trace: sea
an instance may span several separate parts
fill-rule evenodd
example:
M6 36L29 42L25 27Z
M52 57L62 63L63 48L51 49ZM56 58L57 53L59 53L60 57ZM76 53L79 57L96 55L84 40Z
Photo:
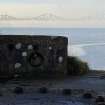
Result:
M7 35L45 35L64 36L68 37L69 42L68 43L68 55L76 56L82 60L88 63L89 67L93 70L105 70L105 28L41 28L31 27L27 28L19 27L12 27L10 28L6 27L2 27L4 28L0 28L0 34Z

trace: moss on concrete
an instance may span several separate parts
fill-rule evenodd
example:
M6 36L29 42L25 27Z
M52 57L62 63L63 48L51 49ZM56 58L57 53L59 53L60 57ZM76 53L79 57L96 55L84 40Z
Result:
M68 61L67 67L68 65L68 70L67 71L68 75L80 75L85 74L89 71L89 67L87 63L88 62L85 62L76 57L70 56L68 56L68 60L67 63Z

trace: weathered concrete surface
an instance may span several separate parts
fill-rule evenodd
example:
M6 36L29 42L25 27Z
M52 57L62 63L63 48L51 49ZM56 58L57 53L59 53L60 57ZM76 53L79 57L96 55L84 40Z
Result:
M57 75L64 74L65 74L67 70L67 48L68 40L66 37L58 36L41 36L33 35L35 36L25 35L0 35L0 77L17 76L21 76L19 75L30 77L33 75L37 76L42 74L46 74L49 76L59 74Z

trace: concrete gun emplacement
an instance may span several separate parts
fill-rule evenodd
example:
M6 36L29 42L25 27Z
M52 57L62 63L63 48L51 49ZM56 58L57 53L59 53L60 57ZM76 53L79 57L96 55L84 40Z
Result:
M67 50L68 40L66 37L60 36L46 36L32 35L34 36L28 35L0 35L0 78L25 77L29 77L29 78L33 76L33 77L40 76L54 76L65 75L67 72Z

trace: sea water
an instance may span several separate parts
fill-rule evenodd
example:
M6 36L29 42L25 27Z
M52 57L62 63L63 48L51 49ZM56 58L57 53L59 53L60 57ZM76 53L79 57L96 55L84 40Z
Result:
M68 43L69 47L68 47L69 49L69 55L77 56L83 60L88 62L89 65L91 69L96 69L105 70L105 44L104 46L105 40L105 29L103 28L34 28L36 27L29 28L25 28L22 27L18 28L0 28L0 34L5 34L3 35L9 34L16 35L14 34L19 35L52 35L67 36L69 40L69 45ZM88 44L91 44L91 46L88 46ZM82 45L86 45L87 46L82 46ZM101 45L99 44L100 42L101 44ZM78 45L80 46L77 46Z

